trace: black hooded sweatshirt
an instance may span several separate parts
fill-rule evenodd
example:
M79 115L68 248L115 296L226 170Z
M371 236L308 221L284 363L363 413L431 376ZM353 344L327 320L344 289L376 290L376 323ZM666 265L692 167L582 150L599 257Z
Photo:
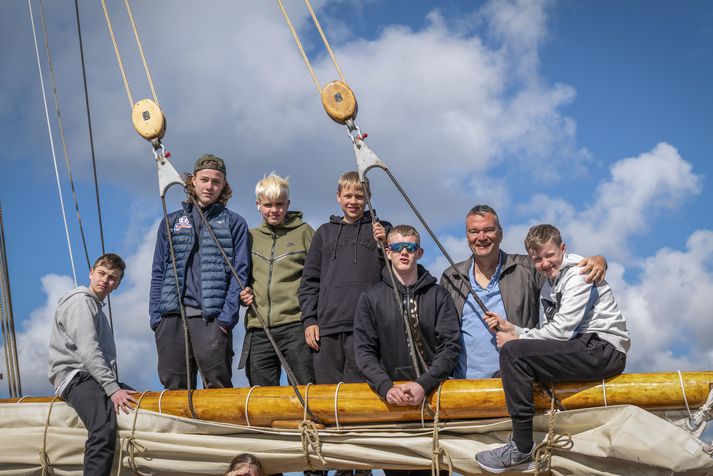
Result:
M382 281L363 293L358 302L354 326L354 343L357 364L371 387L384 399L394 380L416 381L429 394L451 375L458 361L460 350L460 321L450 293L436 283L436 279L424 268L419 265L417 282L410 286L403 286L397 279L396 284L401 303L397 304L393 291L392 282L387 269L383 270ZM402 309L406 309L413 315L417 315L423 359L429 368L418 377L409 353Z
M381 280L381 272L384 262L382 253L373 237L373 231L371 213L367 211L361 219L354 223L348 223L338 216L331 216L329 221L318 228L312 239L305 263L298 294L304 328L317 323L321 336L353 331L354 313L359 296L365 290ZM387 222L379 221L388 231L391 225Z

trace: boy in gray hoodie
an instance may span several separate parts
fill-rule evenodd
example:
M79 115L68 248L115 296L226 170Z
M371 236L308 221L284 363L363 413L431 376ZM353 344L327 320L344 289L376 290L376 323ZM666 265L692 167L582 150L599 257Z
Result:
M125 263L119 255L108 253L97 259L90 271L90 287L81 286L72 290L60 299L56 312L50 339L48 376L57 394L75 410L87 429L88 437L85 447L83 475L110 475L115 449L117 423L116 414L120 409L127 413L136 402L133 396L136 392L118 383L116 375L116 350L112 331L102 308L104 299L119 285L124 273Z
M534 469L533 418L535 414L533 382L550 383L573 381L594 381L610 378L623 372L630 341L625 319L619 309L611 289L605 280L596 285L587 283L576 267L581 256L566 253L566 247L557 228L544 224L531 227L525 240L525 247L535 268L547 280L540 291L540 315L538 328L521 328L501 318L495 313L489 313L484 319L492 332L500 325L500 330L496 335L497 346L500 350L499 362L504 393L513 428L512 438L506 445L476 454L476 460L482 468L495 473L516 470Z

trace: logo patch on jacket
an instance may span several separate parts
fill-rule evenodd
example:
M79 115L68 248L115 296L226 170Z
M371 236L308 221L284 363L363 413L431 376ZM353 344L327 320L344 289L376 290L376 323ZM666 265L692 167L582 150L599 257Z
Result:
M185 215L180 217L174 226L174 232L178 232L181 229L192 229L192 226L187 216L186 217Z

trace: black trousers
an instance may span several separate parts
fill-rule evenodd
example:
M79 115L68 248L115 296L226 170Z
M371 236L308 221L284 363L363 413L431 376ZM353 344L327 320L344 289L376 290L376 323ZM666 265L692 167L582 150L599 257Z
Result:
M206 320L201 317L187 318L190 338L189 344L190 376L191 388L196 389L197 371L200 371L204 388L232 388L232 358L234 354L232 346L232 332L225 333L220 328L219 323L215 320ZM160 380L164 388L171 390L186 389L188 385L188 380L186 372L186 365L183 324L179 315L163 317L155 333L158 356L158 372Z
M609 343L601 339L595 333L587 333L567 341L532 339L520 339L507 342L500 350L500 371L508 410L513 420L531 420L535 414L533 395L533 382L552 383L571 381L592 381L610 378L624 371L626 359L625 354L617 350Z
M67 386L61 396L76 412L87 430L88 436L85 446L83 469L83 476L107 476L111 473L116 443L117 421L112 401L106 394L103 388L91 376L88 372L79 372Z
M319 384L335 384L340 382L351 383L365 382L363 375L356 364L352 332L345 332L324 336L320 336L320 350L312 353L313 359L316 383Z
M240 367L245 366L246 372L250 385L271 386L280 386L281 365L276 353L263 329L251 329L246 332L244 341ZM304 335L304 328L301 322L299 322L269 329L284 357L294 374L298 384L314 383L314 373L311 350L306 343Z

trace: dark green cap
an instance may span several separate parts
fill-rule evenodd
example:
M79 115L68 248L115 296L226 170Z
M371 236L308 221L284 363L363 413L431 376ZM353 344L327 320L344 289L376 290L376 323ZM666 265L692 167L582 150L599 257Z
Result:
M211 169L219 171L226 175L226 170L224 161L220 158L214 155L210 154L203 154L196 162L194 168L194 174L200 170L207 169Z

